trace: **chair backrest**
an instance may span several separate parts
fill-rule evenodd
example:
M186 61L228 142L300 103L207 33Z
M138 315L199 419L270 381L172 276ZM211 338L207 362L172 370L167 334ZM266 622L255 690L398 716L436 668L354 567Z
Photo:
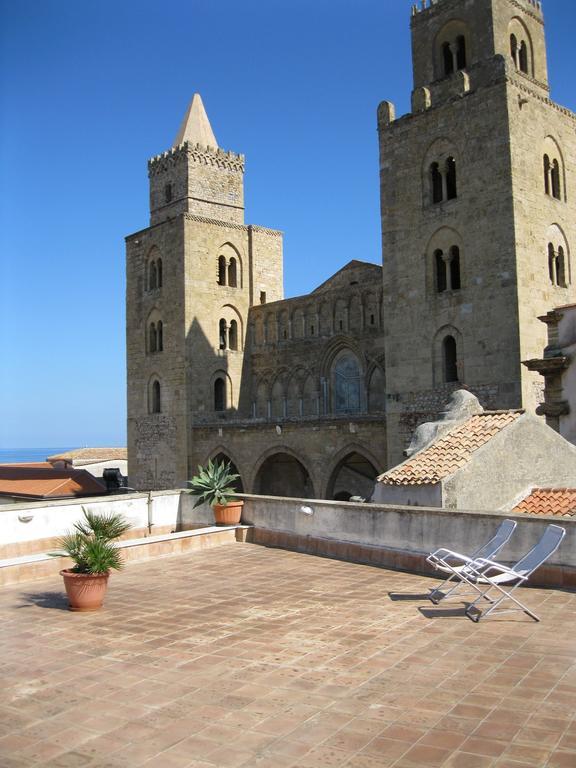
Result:
M509 540L517 525L517 521L505 519L500 525L493 537L477 551L473 554L473 559L481 558L492 559L503 547Z
M547 560L559 547L566 533L565 529L554 524L550 524L546 528L543 535L537 543L513 568L514 571L523 575L529 575Z

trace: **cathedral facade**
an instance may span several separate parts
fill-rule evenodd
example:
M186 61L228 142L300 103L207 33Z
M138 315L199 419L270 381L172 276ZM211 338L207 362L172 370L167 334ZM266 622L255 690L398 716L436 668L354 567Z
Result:
M413 89L411 113L396 119L393 104L384 101L378 109L383 249L382 266L353 260L308 296L283 299L281 232L244 223L243 188L244 157L219 149L199 95L195 95L172 148L149 161L151 226L127 238L128 439L130 484L138 489L179 487L209 458L226 458L238 469L244 492L319 498L369 497L375 475L399 462L415 425L435 419L453 390L465 386L488 408L535 408L541 397L541 378L520 363L539 354L545 343L545 330L537 318L550 308L575 301L570 248L576 237L574 206L576 116L549 99L542 8L535 0L438 0L412 8Z

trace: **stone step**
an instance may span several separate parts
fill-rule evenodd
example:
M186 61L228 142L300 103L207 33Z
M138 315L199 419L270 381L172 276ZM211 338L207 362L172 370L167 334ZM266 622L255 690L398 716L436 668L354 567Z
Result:
M113 545L122 550L124 563L128 566L132 562L139 562L191 552L246 540L248 526L239 525L237 526L213 526L178 532L119 541ZM0 560L0 586L45 578L57 574L60 570L72 566L72 561L66 557L53 557L46 552L29 554L24 556Z

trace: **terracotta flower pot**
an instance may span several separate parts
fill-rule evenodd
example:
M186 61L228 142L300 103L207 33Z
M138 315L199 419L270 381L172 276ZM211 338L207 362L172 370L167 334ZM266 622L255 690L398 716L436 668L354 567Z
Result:
M69 610L82 612L98 610L102 605L108 584L109 573L101 574L92 574L76 573L70 570L66 569L59 572L63 577L66 590L69 601Z
M243 504L243 500L237 500L224 505L215 504L213 508L216 525L236 525L240 523Z

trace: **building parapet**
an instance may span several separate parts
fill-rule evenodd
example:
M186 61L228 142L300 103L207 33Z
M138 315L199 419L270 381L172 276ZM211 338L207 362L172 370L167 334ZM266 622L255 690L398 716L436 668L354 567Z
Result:
M245 156L218 148L216 149L196 143L185 142L152 158L148 162L149 177L165 172L170 167L179 163L186 158L198 164L202 164L243 173L245 166Z
M413 4L411 10L412 20L416 22L422 17L429 17L432 12L439 10L446 10L459 4L460 0L420 0L420 2ZM537 20L543 23L543 12L541 0L508 0L510 4L528 14Z

